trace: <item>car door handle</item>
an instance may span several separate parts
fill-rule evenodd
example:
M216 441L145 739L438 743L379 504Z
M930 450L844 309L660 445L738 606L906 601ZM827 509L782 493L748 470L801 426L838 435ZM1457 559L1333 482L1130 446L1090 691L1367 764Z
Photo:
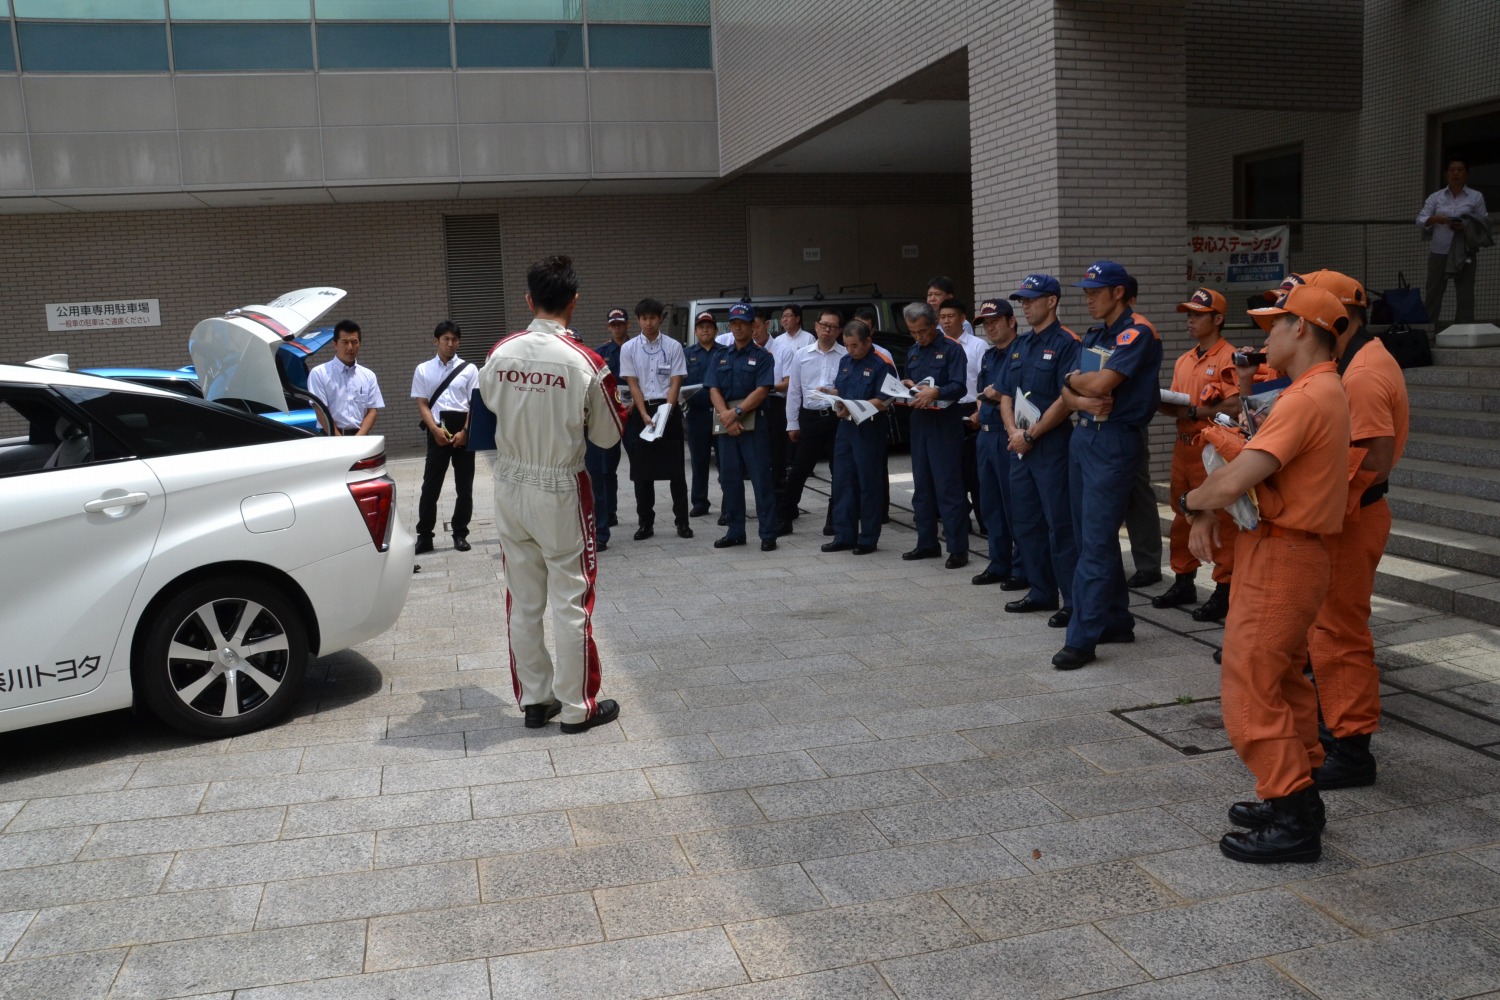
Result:
M102 497L85 503L83 508L86 513L98 513L113 509L138 506L146 503L150 496L144 492L133 492L111 497Z

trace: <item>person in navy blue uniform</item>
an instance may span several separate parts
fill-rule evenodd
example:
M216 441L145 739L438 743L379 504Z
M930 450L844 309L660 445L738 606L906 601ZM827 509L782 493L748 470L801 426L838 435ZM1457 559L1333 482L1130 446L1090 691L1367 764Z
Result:
M998 378L1002 417L1008 435L1011 521L1031 586L1025 597L1004 605L1010 614L1053 610L1050 626L1065 628L1072 614L1071 589L1077 561L1069 479L1069 444L1073 431L1072 410L1062 398L1063 376L1077 368L1080 338L1056 319L1061 286L1051 274L1029 274L1009 299L1020 302L1030 331L1015 339ZM1015 399L1019 391L1042 415L1030 428L1018 427L1015 417Z
M913 473L913 513L918 536L916 548L901 555L907 561L940 556L937 522L941 515L948 544L947 568L958 569L968 564L969 532L968 504L962 478L963 426L956 402L967 392L966 359L962 348L940 334L933 309L926 302L913 302L902 311L915 343L907 355L904 384L914 390L910 423L911 454ZM932 385L916 385L931 377Z
M697 393L684 404L686 437L691 469L690 497L691 505L690 516L703 516L710 510L708 495L708 479L710 459L714 448L714 436L712 432L712 405L706 389ZM715 339L718 332L716 322L711 312L702 312L695 318L695 342L687 346L684 351L687 367L686 386L702 385L713 354L718 348Z
M763 552L777 548L777 513L770 462L768 423L758 411L768 398L775 381L772 353L752 342L751 327L755 312L748 303L736 303L730 310L730 328L735 343L717 350L703 380L722 430L719 436L719 474L727 533L713 543L716 549L746 544L745 477L750 477L756 499L759 535Z
M605 551L608 547L611 527L617 524L618 469L621 457L622 446L618 444L603 450L588 441L585 456L585 466L593 485L594 497L594 515L596 522L596 546L598 551ZM610 309L607 315L607 324L611 339L595 350L606 363L618 384L623 384L620 378L620 350L627 339L628 327L628 313L622 308Z
M983 301L975 314L990 345L981 358L976 386L977 400L976 475L979 498L979 516L987 537L989 561L984 570L972 578L973 585L1000 584L1005 590L1019 590L1028 586L1022 557L1016 545L1012 521L1009 470L1011 459L1000 405L1001 395L996 384L1016 336L1016 324L1012 305L1002 298Z
M1076 669L1094 660L1096 644L1134 641L1134 619L1128 609L1128 596L1118 536L1143 446L1141 429L1159 409L1159 373L1164 352L1151 324L1130 309L1125 298L1129 276L1123 266L1110 260L1093 263L1075 287L1084 287L1089 315L1104 325L1088 334L1080 350L1081 368L1088 364L1090 348L1112 352L1096 371L1070 371L1064 378L1064 397L1080 417L1070 443L1070 483L1074 528L1079 554L1072 587L1073 614L1067 626L1065 645L1052 659L1056 669Z
M824 552L851 550L856 556L875 552L880 535L885 499L886 463L890 418L883 412L858 425L851 419L839 419L835 437L832 470L832 520L835 538L821 547ZM883 411L890 396L880 391L886 377L896 377L895 368L873 351L873 332L867 323L856 318L843 326L842 340L847 353L840 361L833 387L840 399L867 400Z

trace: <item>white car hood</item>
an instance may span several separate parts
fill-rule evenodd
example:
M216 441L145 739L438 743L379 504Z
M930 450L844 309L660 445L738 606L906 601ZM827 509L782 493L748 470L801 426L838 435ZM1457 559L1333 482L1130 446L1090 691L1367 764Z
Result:
M293 339L347 295L344 290L331 287L313 287L286 293L268 304L247 306L198 323L190 335L189 351L204 397L211 400L227 398L251 400L285 413L287 409L285 393L276 363L276 352L282 343Z

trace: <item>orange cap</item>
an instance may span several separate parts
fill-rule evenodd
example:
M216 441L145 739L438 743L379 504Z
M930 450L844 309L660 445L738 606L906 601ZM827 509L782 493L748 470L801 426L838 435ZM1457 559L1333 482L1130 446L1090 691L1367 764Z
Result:
M1304 279L1300 274L1292 273L1286 276L1277 288L1264 291L1262 295L1265 301L1274 303L1294 287L1305 283Z
M1346 306L1364 307L1368 305L1368 299L1362 283L1340 272L1325 269L1308 273L1302 277L1308 285L1324 288L1336 296Z
M1249 314L1262 329L1269 331L1276 319L1285 314L1293 314L1337 336L1342 334L1348 327L1349 321L1342 302L1328 290L1310 285L1296 285L1273 306L1248 310Z
M1223 295L1216 291L1208 288L1200 287L1191 295L1187 301L1179 304L1175 310L1179 312L1218 313L1222 315L1227 313L1227 303Z

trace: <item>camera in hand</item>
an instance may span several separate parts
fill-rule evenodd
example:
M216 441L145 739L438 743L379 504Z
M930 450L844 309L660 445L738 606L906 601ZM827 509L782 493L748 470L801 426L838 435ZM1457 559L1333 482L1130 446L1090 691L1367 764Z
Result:
M1238 367L1247 367L1265 365L1267 358L1265 351L1234 351L1233 356L1233 363Z

